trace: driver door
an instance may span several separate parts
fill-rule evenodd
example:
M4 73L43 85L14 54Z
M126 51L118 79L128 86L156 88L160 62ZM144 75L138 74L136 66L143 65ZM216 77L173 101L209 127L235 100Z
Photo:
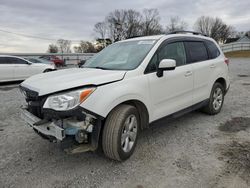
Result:
M186 64L186 57L185 48L183 42L175 42L171 43L167 43L159 48L154 55L149 64L146 70L146 75L148 80L150 92L151 100L151 105L153 109L152 121L156 120L186 108L193 104L193 71L192 64ZM173 70L164 71L163 76L159 78L156 74L157 69L159 62L163 59L172 59L176 60L176 68Z

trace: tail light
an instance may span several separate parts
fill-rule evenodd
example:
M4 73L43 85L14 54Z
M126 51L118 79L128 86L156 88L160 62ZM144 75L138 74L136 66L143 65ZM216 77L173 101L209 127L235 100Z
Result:
M229 59L227 58L226 57L224 61L227 65L228 67L229 65Z

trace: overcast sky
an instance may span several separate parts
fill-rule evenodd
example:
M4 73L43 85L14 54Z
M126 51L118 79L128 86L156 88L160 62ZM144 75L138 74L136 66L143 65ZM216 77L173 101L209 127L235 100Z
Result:
M34 36L38 36L42 38L55 39L62 38L72 40L89 40L93 41L96 35L93 31L93 27L95 23L103 20L108 13L116 9L134 9L140 11L146 8L158 8L161 18L161 23L164 27L168 22L170 17L174 16L178 16L187 23L192 30L193 24L198 17L203 15L208 16L216 16L221 18L228 24L232 25L239 31L243 31L250 30L250 0L162 0L124 0L122 1L114 0L42 0L38 1L34 0L0 0L0 30L2 30ZM56 42L53 41L28 38L0 31L0 52L46 52L48 44Z

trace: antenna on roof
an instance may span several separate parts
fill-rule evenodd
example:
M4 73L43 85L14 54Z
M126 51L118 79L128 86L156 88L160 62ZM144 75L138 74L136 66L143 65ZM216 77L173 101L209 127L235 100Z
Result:
M204 34L199 32L192 31L178 30L179 31L174 31L166 34L177 34L186 33L190 33L194 35L197 35L208 36Z

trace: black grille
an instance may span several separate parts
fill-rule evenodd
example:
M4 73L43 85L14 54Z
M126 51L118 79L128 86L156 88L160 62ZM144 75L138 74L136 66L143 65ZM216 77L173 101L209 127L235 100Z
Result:
M37 100L39 98L38 93L38 92L28 89L24 87L20 86L20 88L23 92L25 95L27 101L31 100L32 101Z
M36 116L42 119L43 118L42 107L46 99L46 97L39 97L38 92L28 89L24 87L20 87L20 88L25 95L27 103L28 103L28 111L35 115Z

